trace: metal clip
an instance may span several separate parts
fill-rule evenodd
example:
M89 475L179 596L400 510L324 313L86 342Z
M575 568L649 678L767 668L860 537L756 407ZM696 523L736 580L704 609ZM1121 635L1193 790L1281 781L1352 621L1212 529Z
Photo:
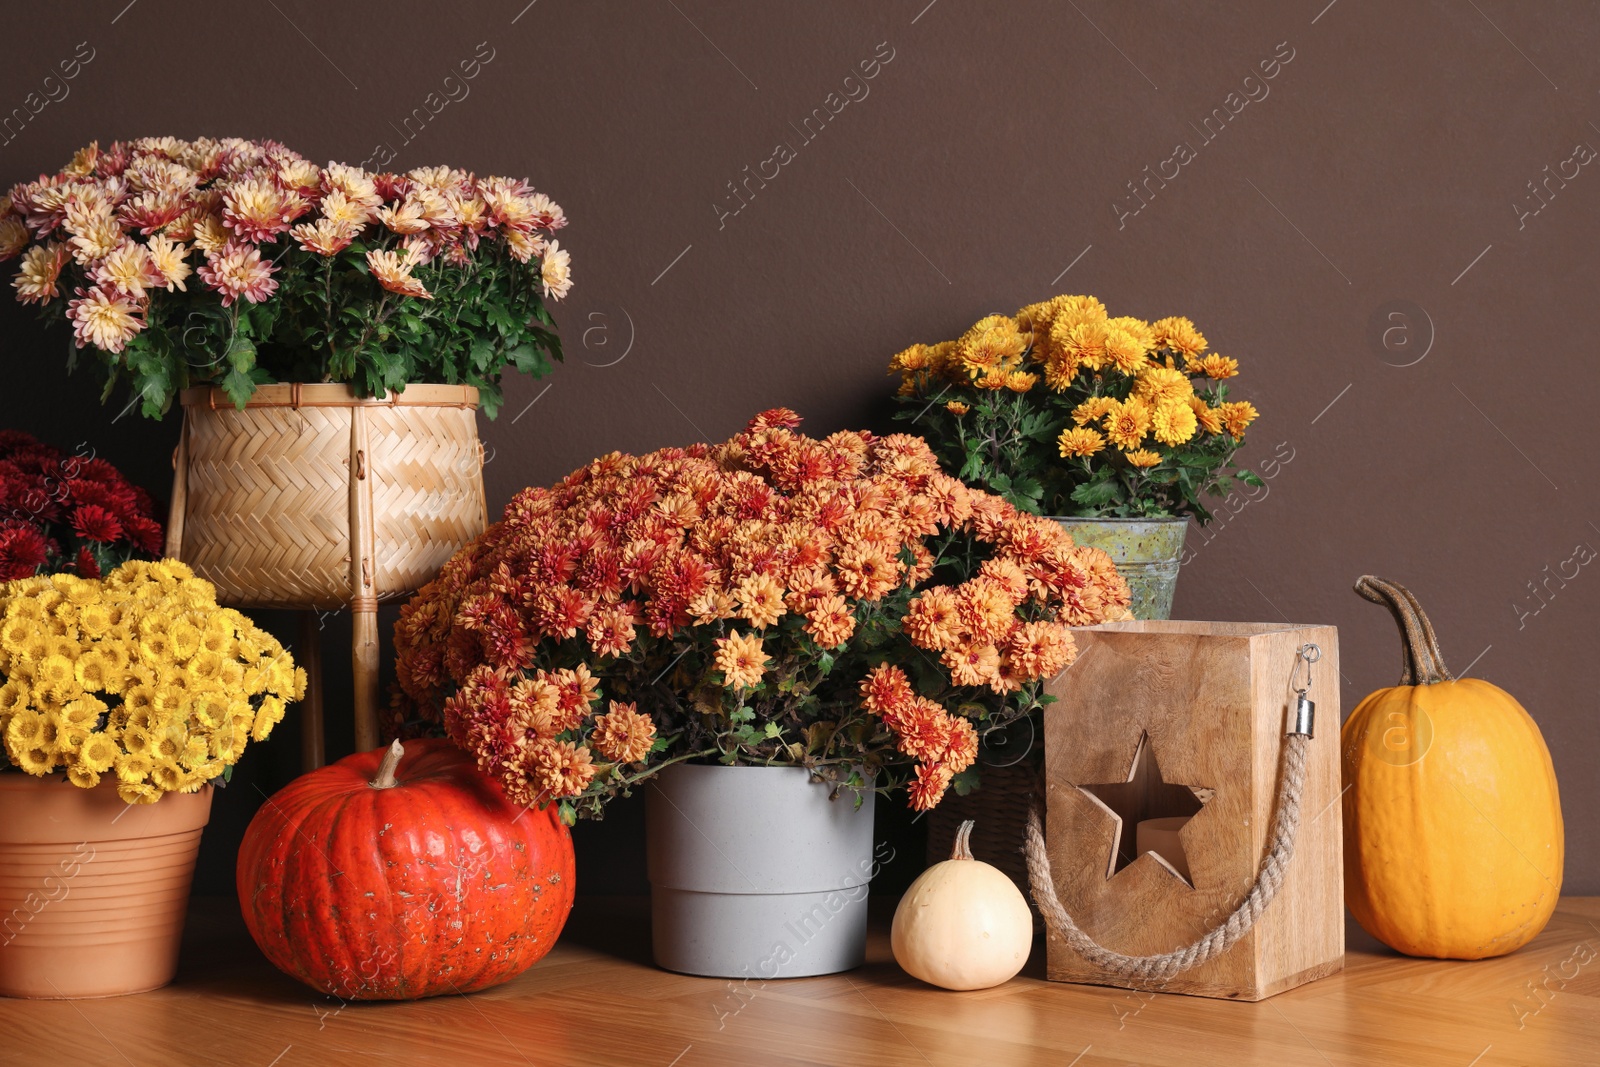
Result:
M1314 737L1314 724L1315 704L1306 694L1312 683L1312 665L1320 660L1321 654L1320 647L1313 643L1308 643L1297 649L1297 658L1291 672L1290 686L1296 694L1292 718L1287 734ZM1304 687L1297 687L1294 683L1302 661L1305 665L1306 680Z

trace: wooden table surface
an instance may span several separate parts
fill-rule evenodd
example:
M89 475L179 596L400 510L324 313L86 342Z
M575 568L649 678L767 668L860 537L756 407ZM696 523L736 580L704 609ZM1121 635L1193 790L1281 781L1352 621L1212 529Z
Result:
M1537 941L1507 958L1469 963L1414 960L1391 954L1354 929L1344 972L1253 1005L1044 982L1042 943L1022 976L997 989L965 993L940 992L905 976L889 956L884 912L876 917L866 966L843 975L733 987L728 982L667 974L649 965L647 904L637 899L582 898L557 949L517 981L478 994L401 1004L339 1004L276 973L249 941L231 898L195 900L178 980L166 989L138 996L70 1002L0 1000L0 1064L273 1067L308 1065L647 1065L653 1067L822 1064L921 1067L1033 1064L1067 1067L1138 1064L1224 1067L1369 1064L1456 1067L1600 1065L1600 898L1568 898Z

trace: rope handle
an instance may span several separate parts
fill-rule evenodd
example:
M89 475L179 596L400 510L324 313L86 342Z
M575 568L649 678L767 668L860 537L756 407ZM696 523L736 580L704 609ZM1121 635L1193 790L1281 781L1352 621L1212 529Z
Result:
M1191 944L1166 953L1146 956L1132 956L1110 950L1095 941L1077 925L1057 896L1044 836L1041 795L1036 795L1029 808L1025 848L1029 877L1034 899L1051 931L1064 939L1074 951L1105 971L1126 978L1163 981L1221 954L1247 934L1274 898L1283 881L1292 858L1311 734L1291 731L1285 735L1268 848L1250 890L1237 909L1218 926Z

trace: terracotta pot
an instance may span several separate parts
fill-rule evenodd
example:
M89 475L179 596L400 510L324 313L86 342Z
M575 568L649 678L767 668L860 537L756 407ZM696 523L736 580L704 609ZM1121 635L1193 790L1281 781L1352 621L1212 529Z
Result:
M72 786L57 776L41 778L10 772L0 774L0 996L61 999L113 996L150 990L167 984L175 973L182 929L201 832L208 821L212 794L209 786L194 794L170 794L152 805L125 805L118 797L113 780L90 790Z

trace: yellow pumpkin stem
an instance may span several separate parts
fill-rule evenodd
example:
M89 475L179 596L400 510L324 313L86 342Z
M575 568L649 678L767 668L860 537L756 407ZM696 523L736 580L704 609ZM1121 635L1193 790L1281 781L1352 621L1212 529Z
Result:
M398 766L404 754L404 750L400 741L396 739L385 754L376 776L369 784L372 789L385 789L392 788L398 784L396 776Z
M1398 623L1402 633L1403 671L1399 684L1403 686L1429 685L1453 679L1453 675L1446 669L1435 632L1427 616L1414 596L1404 587L1393 581L1369 575L1359 577L1354 590L1364 598L1387 607Z
M955 837L954 845L951 856L951 860L974 860L975 858L970 848L970 836L975 825L974 820L966 820L959 824Z

